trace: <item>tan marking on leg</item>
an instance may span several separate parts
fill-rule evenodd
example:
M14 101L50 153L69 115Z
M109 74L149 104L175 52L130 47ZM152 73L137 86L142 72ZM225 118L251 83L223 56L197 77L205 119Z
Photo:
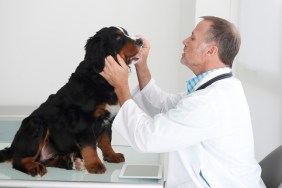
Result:
M23 159L22 159L21 163L27 171L28 174L34 177L35 176L42 176L46 174L47 172L47 171L46 167L41 164L40 163L35 161L34 157L27 157Z
M103 132L99 137L97 140L98 144L98 146L102 151L104 158L104 160L109 162L116 163L124 162L125 160L124 155L120 153L115 153L111 145L111 141L109 133L105 132Z
M32 176L42 176L47 173L46 167L41 164L38 162L36 162L40 154L42 149L47 142L48 140L49 133L49 129L47 129L47 130L43 136L43 137L40 142L39 145L38 149L35 155L30 157L26 157L21 160L21 165L26 169L27 173L31 175Z
M106 168L99 158L97 153L96 148L94 148L91 146L85 146L87 147L83 147L81 151L82 156L83 156L85 167L89 173L101 174L105 172L106 170Z

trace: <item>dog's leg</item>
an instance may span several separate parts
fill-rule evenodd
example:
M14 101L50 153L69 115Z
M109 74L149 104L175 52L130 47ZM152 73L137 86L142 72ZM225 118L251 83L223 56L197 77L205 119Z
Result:
M37 162L36 161L35 157L25 157L27 158L23 158L19 163L13 163L13 167L16 169L28 174L34 177L36 177L34 176L40 177L46 174L47 172L46 166L42 165L41 163Z
M106 130L99 136L97 140L98 146L102 151L104 158L104 160L108 162L117 163L124 162L125 160L124 155L120 153L115 153L111 145L111 131L107 130Z
M42 176L47 173L46 167L37 161L40 156L41 151L45 144L46 144L49 134L49 130L44 128L44 127L37 124L38 122L35 120L34 124L28 124L30 125L24 127L24 133L32 133L31 135L21 134L19 136L19 142L16 147L12 163L14 168L28 174L32 176Z
M69 170L73 169L73 162L70 156L70 154L66 154L68 155L57 155L49 159L44 161L44 163L46 166L51 167L61 168Z
M106 170L106 168L99 158L97 153L96 148L93 148L95 147L88 145L90 146L85 146L81 149L81 153L83 157L84 161L85 168L86 168L89 173L101 174L105 172Z
M101 174L105 172L106 170L106 168L100 159L97 153L97 149L96 142L97 139L95 134L91 126L88 126L88 130L87 128L84 132L79 133L81 134L76 135L77 141L77 145L80 150L80 153L84 161L84 166L89 173ZM79 126L83 126L82 124Z

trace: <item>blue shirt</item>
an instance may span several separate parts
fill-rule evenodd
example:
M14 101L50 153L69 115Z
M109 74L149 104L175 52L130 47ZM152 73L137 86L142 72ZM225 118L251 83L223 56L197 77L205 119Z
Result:
M187 93L190 94L193 92L194 88L200 80L201 80L207 75L214 70L210 70L208 71L207 71L199 75L192 78L191 80L187 81Z

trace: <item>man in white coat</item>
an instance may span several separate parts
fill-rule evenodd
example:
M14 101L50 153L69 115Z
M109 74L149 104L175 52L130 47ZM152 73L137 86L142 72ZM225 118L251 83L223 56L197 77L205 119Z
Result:
M133 148L142 152L158 153L169 152L168 170L166 187L171 188L210 188L261 188L266 187L260 177L261 169L254 157L254 148L252 128L248 104L240 81L232 76L231 71L233 61L239 50L241 41L239 33L233 24L221 18L207 16L202 18L189 37L183 41L184 46L181 63L189 68L196 76L187 83L188 91L180 94L169 94L161 90L152 78L147 65L147 59L150 48L149 42L142 36L144 44L142 49L140 62L135 65L139 84L139 88L131 95L128 84L128 68L124 61L118 56L120 67L110 55L105 60L105 69L100 73L115 89L121 108L113 123L113 128L122 135Z

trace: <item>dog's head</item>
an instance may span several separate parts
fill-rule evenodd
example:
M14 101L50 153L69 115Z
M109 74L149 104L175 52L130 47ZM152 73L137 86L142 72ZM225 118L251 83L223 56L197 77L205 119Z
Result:
M105 63L104 61L105 57L111 55L117 60L116 55L119 54L123 58L127 65L131 64L134 61L138 61L139 58L138 55L140 48L143 44L143 42L140 38L129 36L126 30L120 27L105 27L98 31L94 36L89 38L85 46L86 53L85 56L84 61L92 66L96 72L100 72L103 70Z

